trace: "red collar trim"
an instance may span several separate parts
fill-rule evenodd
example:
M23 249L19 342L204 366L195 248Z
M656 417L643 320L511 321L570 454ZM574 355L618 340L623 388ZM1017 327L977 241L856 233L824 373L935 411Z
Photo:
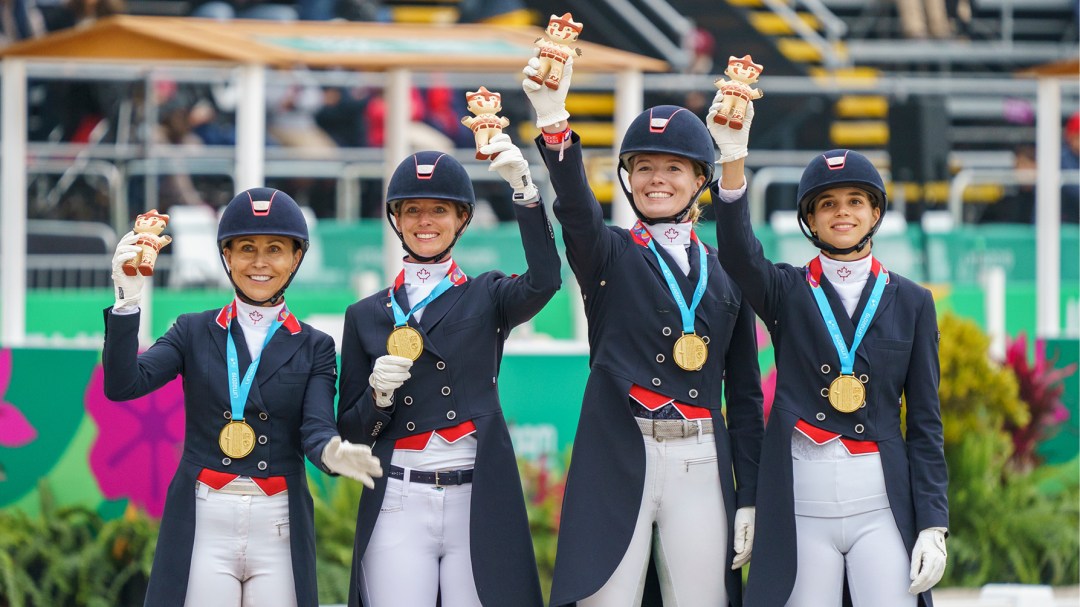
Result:
M302 328L297 318L289 310L286 303L279 313L277 320L282 322L282 325L293 335L300 333ZM223 329L227 330L231 321L237 316L235 302L231 302L220 310L216 318L216 323Z
M466 274L460 268L455 262L452 262L447 272L447 276L449 276L452 284L458 286L467 282L468 278ZM392 291L395 291L399 289L404 285L405 275L404 269L402 269L395 279Z
M815 256L812 260L809 261L805 267L806 275L806 279L812 288L817 288L820 286L822 271L823 273L820 257ZM889 281L889 275L887 271L875 256L871 263L871 273L878 277L884 274L887 285Z
M630 231L635 244L647 248L652 237L651 234L643 223L639 219ZM695 230L691 229L690 234L691 242L696 244L699 241Z

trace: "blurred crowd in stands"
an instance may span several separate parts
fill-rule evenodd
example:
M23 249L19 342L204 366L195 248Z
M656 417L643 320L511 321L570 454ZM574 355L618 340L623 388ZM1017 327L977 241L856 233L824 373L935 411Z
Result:
M31 142L234 146L237 91L229 85L155 80L149 91L143 81L30 80L29 136ZM267 84L266 145L290 148L292 158L332 158L337 148L382 147L386 105L380 88L321 85L301 67ZM390 9L378 0L169 0L183 6L183 15L220 20L232 19L390 21ZM125 12L125 0L0 0L0 47ZM409 142L416 149L471 148L472 135L458 120L467 113L463 92L433 81L412 90ZM81 177L57 196L31 196L30 217L109 222L109 191L91 178ZM914 38L944 38L954 35L970 15L969 0L896 0L904 35ZM158 176L155 186L159 210L176 204L222 206L232 197L232 183L226 175L186 175L180 162L172 174ZM295 176L270 185L285 189L322 218L334 215L336 179ZM1017 186L981 217L983 221L1032 222L1035 196L1030 186ZM457 5L461 22L478 22L513 14L527 14L523 0L461 0ZM688 73L707 74L715 72L716 39L710 32L698 27L689 41L694 57ZM512 208L498 184L478 184L478 194L492 204L480 210L491 220L512 220ZM361 196L363 217L381 217L381 183L363 182ZM1068 122L1062 157L1063 169L1077 171L1077 116ZM704 91L675 100L703 116L711 100ZM133 179L128 185L131 214L138 213L148 184ZM1064 190L1063 220L1077 222L1076 186ZM1029 144L1015 148L1016 169L1034 168L1034 150ZM145 121L147 95L152 95L157 118L154 129L134 128ZM527 115L514 115L525 103L504 103L505 113L515 125L530 119ZM34 176L30 182L48 180L56 177ZM160 0L129 0L134 3Z

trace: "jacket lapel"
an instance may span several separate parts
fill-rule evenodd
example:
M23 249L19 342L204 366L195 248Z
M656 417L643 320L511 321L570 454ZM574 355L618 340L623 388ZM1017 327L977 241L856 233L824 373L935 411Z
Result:
M846 344L849 348L854 338L855 326L852 320L848 315L835 289L827 279L822 278L820 282L822 290L825 295L838 326L842 334ZM820 317L820 310L818 314Z
M443 318L447 313L458 301L469 286L469 281L452 287L426 306L419 324L423 329L425 333L430 333Z
M259 367L256 373L257 384L263 384L288 362L308 338L309 333L302 330L293 335L286 327L280 326L262 352ZM255 394L254 386L251 393Z

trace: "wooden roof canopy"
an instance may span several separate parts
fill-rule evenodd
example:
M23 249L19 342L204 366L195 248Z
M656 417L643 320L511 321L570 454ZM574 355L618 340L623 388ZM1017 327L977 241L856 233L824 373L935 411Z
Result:
M41 38L16 43L0 51L0 56L39 59L140 62L155 61L182 62L218 62L264 65L281 68L303 65L313 68L339 68L363 71L384 71L390 69L467 72L519 70L532 52L533 42L544 33L541 28L472 24L420 25L361 22L328 22L302 21L287 23L257 20L222 21L185 17L120 16L107 17L87 26L63 30ZM616 72L624 70L659 72L668 70L667 62L583 41L575 44L584 50L581 70L591 72Z

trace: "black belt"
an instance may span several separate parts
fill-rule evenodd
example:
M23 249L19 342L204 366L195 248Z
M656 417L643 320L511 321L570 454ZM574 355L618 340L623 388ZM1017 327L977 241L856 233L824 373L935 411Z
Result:
M453 486L471 483L473 478L473 469L466 470L440 471L432 472L414 470L410 470L409 481L414 482L428 484L432 484L436 486ZM403 480L405 469L391 464L388 477Z

